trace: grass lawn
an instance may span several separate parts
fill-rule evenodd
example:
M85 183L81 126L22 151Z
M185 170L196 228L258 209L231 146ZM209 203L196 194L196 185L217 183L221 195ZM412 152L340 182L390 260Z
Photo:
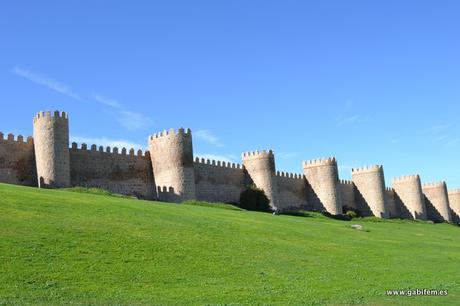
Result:
M68 305L145 305L200 304L296 304L317 305L332 304L415 305L460 305L460 227L454 225L395 220L377 221L370 219L355 219L351 221L332 220L317 214L310 214L304 217L251 212L235 209L197 205L182 205L143 201L104 194L96 194L58 190L48 190L0 184L0 305L19 304ZM448 296L389 297L384 294L387 289L404 289L409 288L448 289ZM351 229L352 224L362 224L363 230Z

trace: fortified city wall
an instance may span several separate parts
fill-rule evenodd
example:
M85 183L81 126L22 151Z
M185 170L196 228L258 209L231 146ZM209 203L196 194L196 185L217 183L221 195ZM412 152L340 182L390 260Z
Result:
M445 182L421 185L421 179L417 174L393 179L391 188L385 186L384 174L382 165L351 169L352 180L339 180L337 160L333 157L303 161L303 174L287 173L276 169L274 152L270 150L248 152L242 154L242 164L217 161L195 157L193 151L192 132L188 129L170 130L151 135L148 139L148 151L114 148L83 144L69 143L69 118L65 112L39 112L33 119L34 137L17 136L0 134L0 182L14 184L47 188L71 187L75 186L104 188L109 191L144 199L177 202L193 199L214 202L238 203L241 193L251 184L263 190L269 199L272 210L308 210L325 211L333 215L340 215L350 208L365 216L374 216L382 218L400 218L455 222L460 222L460 188L448 192Z

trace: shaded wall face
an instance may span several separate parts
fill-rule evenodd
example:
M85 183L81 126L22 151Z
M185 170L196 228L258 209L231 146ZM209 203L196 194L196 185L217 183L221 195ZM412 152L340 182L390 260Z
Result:
M36 173L36 167L34 149L32 138L30 138L28 142L19 141L15 141L12 135L10 135L10 140L0 137L0 182L12 184L31 186L37 186Z
M460 223L460 191L457 191L453 192L449 192L448 195L449 203L451 210L451 215L453 224L454 223Z
M235 203L239 203L240 195L245 189L245 171L240 166L236 167L231 167L214 165L198 162L194 162L196 190L196 196L198 200L214 202Z
M54 117L49 115L34 119L34 146L37 170L38 181L39 187L66 187L70 186L70 170L69 147L69 138L68 121L66 118Z
M246 170L248 174L254 183L257 187L262 189L267 197L270 201L270 206L274 209L278 209L278 193L276 181L275 176L275 170L274 157L267 154L261 154L259 155L243 158L243 163Z
M306 190L306 180L302 177L288 177L280 175L276 175L276 180L278 192L278 209L281 211L286 211L300 209L307 209L308 207L307 197Z
M423 187L423 191L424 195L425 203L427 209L428 219L435 221L443 221L452 222L446 186L441 184L440 186L428 187Z
M359 172L352 173L352 179L356 187L356 196L357 204L363 215L374 216L382 218L389 218L389 213L385 203L385 186L384 182L383 171L365 171Z
M342 206L337 166L335 163L331 164L318 166L304 167L304 172L307 182L307 193L308 201L314 210L324 211L325 210L334 215L342 214Z
M149 148L152 166L155 179L156 185L162 188L166 187L173 190L177 202L196 198L196 189L193 156L193 151L192 138L190 133L178 132L171 131L166 135L162 135L157 137L151 136L149 143Z
M413 179L399 182L393 182L393 187L395 191L397 204L400 209L402 219L403 218L410 219L423 220L427 220L427 215L424 198L421 187L420 179Z
M396 203L395 193L394 191L390 189L386 189L385 192L385 201L388 211L389 217L392 218L396 218L400 217L400 211Z
M115 193L133 196L145 199L153 199L157 196L152 171L151 164L149 156L140 156L103 152L93 150L79 149L70 149L71 173L71 182L72 186L92 187L101 188L109 191Z
M342 206L344 207L353 209L357 209L357 207L355 199L355 188L353 184L349 183L340 183L340 187L342 200Z

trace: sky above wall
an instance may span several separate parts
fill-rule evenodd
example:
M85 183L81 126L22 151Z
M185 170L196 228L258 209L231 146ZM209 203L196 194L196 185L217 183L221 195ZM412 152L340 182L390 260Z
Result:
M245 1L11 1L3 3L0 10L0 132L32 135L32 118L37 111L58 109L69 112L71 140L89 144L146 147L148 135L169 128L188 127L193 130L195 155L236 162L241 162L241 152L258 149L274 149L278 170L301 173L301 160L337 156L341 179L351 178L351 168L373 164L383 164L387 184L391 184L391 177L415 173L421 174L422 182L446 180L449 188L460 186L460 1L285 1Z

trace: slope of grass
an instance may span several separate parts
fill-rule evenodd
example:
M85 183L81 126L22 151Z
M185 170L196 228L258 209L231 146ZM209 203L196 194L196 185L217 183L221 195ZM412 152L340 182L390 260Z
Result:
M343 304L458 305L460 284L460 228L453 225L403 221L372 222L365 220L346 222L311 214L300 217L215 208L196 205L178 205L59 190L45 190L0 184L0 304L94 305L251 304L304 304L308 305ZM445 297L387 297L384 290L408 288L448 289L450 293ZM350 225L358 223L363 226L363 231L352 229Z

